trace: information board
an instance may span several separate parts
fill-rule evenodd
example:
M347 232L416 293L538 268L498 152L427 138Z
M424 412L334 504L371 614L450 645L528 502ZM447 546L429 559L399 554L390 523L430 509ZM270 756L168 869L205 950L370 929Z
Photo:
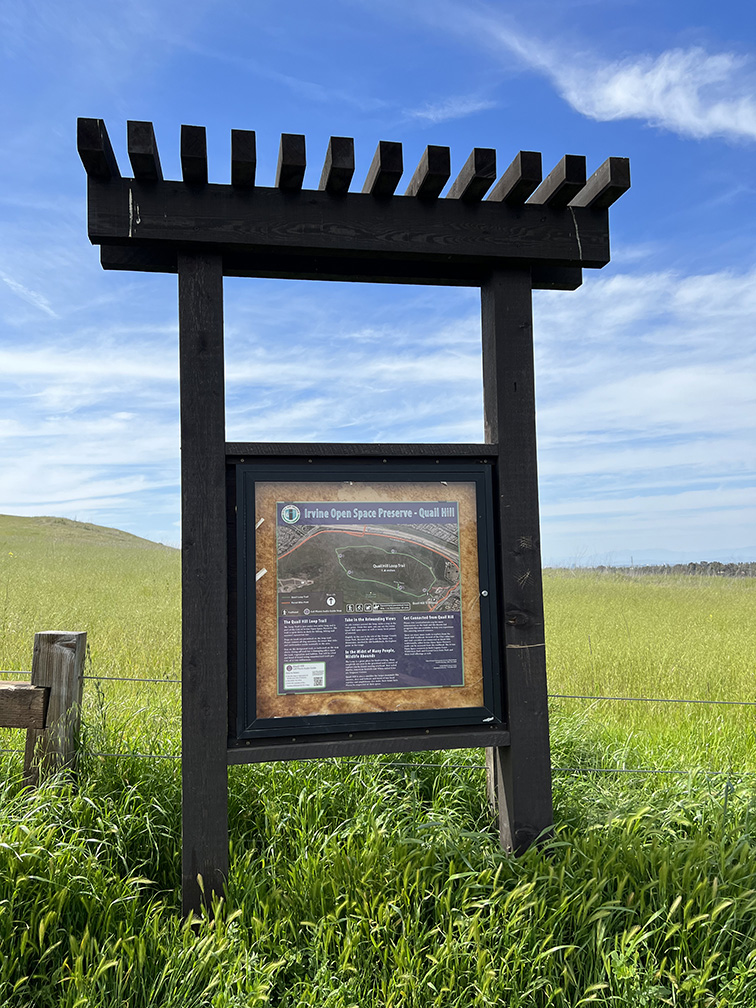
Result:
M481 492L483 469L470 474L468 469L456 478L420 479L395 473L346 479L309 479L271 478L270 469L256 467L242 477L241 505L247 532L241 577L254 593L254 605L247 604L246 662L254 667L253 687L248 681L248 722L273 724L281 719L338 717L348 715L403 715L424 711L486 711L481 606L492 590L486 572L481 580L480 535L486 503ZM425 466L427 473L448 478L452 473Z
M278 694L319 691L334 692L464 686L461 614L461 577L459 543L459 510L457 500L436 501L403 501L401 507L381 501L277 502Z

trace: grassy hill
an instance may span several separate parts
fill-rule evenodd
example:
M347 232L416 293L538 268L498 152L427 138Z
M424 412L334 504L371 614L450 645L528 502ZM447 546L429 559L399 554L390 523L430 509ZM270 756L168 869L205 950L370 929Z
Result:
M49 553L57 546L85 547L94 546L111 547L115 549L134 549L167 550L171 548L120 530L64 518L49 516L29 517L0 514L0 550L5 551L20 551L24 549L41 549Z
M90 668L103 675L176 675L179 665L180 551L117 530L56 517L24 517L0 515L0 670L29 669L33 632L54 629L89 631Z

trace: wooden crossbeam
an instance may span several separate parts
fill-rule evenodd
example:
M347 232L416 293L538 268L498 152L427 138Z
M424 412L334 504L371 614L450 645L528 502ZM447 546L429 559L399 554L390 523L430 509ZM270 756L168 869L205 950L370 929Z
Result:
M519 151L502 176L485 199L492 201L502 201L511 205L518 205L524 203L542 181L542 157L540 152L526 151Z
M147 121L127 121L127 147L129 159L131 163L135 178L145 181L161 181L163 177L154 131L153 124Z
M450 188L446 198L453 199L459 199L469 202L476 202L480 200L496 180L496 150L487 148L474 148L462 169Z
M263 253L225 252L223 258L224 276L235 277L364 282L425 285L479 287L487 276L488 268L485 264L405 263L385 258L278 254L268 251ZM177 251L168 247L142 247L130 245L102 245L100 251L101 266L107 270L177 273ZM579 267L559 266L535 262L530 265L533 289L573 291L582 284L582 271Z
M7 682L0 683L0 727L25 729L30 728L41 730L45 728L50 688L37 686L27 682Z
M86 118L78 118L77 123L77 148L88 176L103 179L116 178L120 177L120 172L104 122L100 119Z
M495 261L548 262L553 265L597 268L609 261L607 213L585 208L562 210L527 204L519 207L485 201L470 205L457 198L432 203L396 197L380 202L369 194L345 193L335 205L331 193L310 190L300 193L258 186L249 194L227 185L208 184L200 189L177 182L142 183L128 178L102 183L89 179L89 237L94 244L164 245L172 242L188 248L203 246L226 254L245 251L256 253L269 252L406 259L408 267L417 262L486 267Z
M567 206L586 184L586 160L584 156L572 155L565 155L558 164L536 190L527 202L531 204L544 205L554 208L562 208Z
M255 185L257 158L256 151L256 136L255 131L232 129L231 134L231 185L249 188Z
M388 197L394 194L403 173L403 159L402 144L397 142L379 141L377 148L366 179L362 192L371 194L375 196Z
M355 169L354 144L353 138L347 137L330 137L324 165L318 189L340 196L348 191Z
M630 188L630 177L629 158L610 157L598 168L588 180L586 184L570 202L569 206L582 207L607 208L615 202L620 196Z
M305 136L296 134L282 134L281 137L275 183L278 188L291 191L296 191L302 188L306 165Z
M203 185L207 183L208 176L206 131L204 126L181 125L181 132L180 155L184 182L195 185Z
M451 175L451 157L450 148L436 145L428 145L425 150L405 192L405 196L414 196L424 199L436 199Z

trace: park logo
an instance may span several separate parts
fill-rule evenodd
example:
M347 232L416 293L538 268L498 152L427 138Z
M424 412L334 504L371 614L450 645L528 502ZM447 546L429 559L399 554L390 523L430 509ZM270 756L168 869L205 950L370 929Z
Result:
M289 504L282 507L281 512L281 517L284 522L288 524L294 524L298 522L300 517L300 510L295 504Z

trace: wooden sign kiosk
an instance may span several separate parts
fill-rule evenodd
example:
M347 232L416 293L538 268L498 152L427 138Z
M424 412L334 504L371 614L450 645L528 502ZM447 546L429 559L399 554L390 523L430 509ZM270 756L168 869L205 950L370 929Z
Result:
M122 178L102 119L78 120L78 149L88 176L88 231L106 269L178 273L181 393L183 701L183 894L186 913L223 888L228 869L227 765L245 762L485 746L498 793L501 843L520 852L552 825L552 814L537 490L531 300L533 289L575 290L585 268L600 268L609 261L608 207L630 186L628 160L610 157L586 182L585 157L567 155L543 181L540 153L520 151L497 182L495 150L475 148L443 199L439 197L451 174L449 148L428 146L403 195L394 195L404 170L401 144L381 141L361 192L349 192L355 164L352 139L331 137L318 190L304 190L305 137L283 134L274 187L257 186L255 132L232 130L230 185L208 184L205 128L181 126L182 181L164 181L151 122L128 122L128 151L134 177ZM485 442L481 444L225 444L223 276L476 286L481 288ZM313 652L318 661L284 659L285 667L268 667L262 652L294 612L301 646L303 613L322 612L319 629L358 641L367 609L380 624L390 659L383 667L369 647L350 651L371 656L356 674L342 654L337 691L322 695L333 648ZM364 605L347 594L284 596L312 579L282 576L287 534L306 544L327 532L336 544L329 555L338 579L354 591L370 580ZM429 693L416 689L415 671L393 657L399 637L411 633L415 655L424 653L417 641L435 640ZM332 506L338 488L357 481L364 489L352 492L353 512ZM360 577L354 566L386 555L379 577ZM255 534L256 509L266 500L273 532ZM263 550L278 569L254 592ZM467 679L452 679L463 657L453 638L464 630ZM414 591L401 579L425 569L428 583ZM397 704L371 707L369 698L386 696L393 684ZM326 515L329 525L299 527L308 515ZM261 708L265 675L272 694L269 715ZM483 684L461 702L461 682ZM379 513L410 525L375 525ZM445 512L447 526L432 525L427 516ZM274 606L262 631L262 604ZM448 490L436 501L440 473ZM465 507L474 530L465 532ZM338 618L322 606L341 607Z

